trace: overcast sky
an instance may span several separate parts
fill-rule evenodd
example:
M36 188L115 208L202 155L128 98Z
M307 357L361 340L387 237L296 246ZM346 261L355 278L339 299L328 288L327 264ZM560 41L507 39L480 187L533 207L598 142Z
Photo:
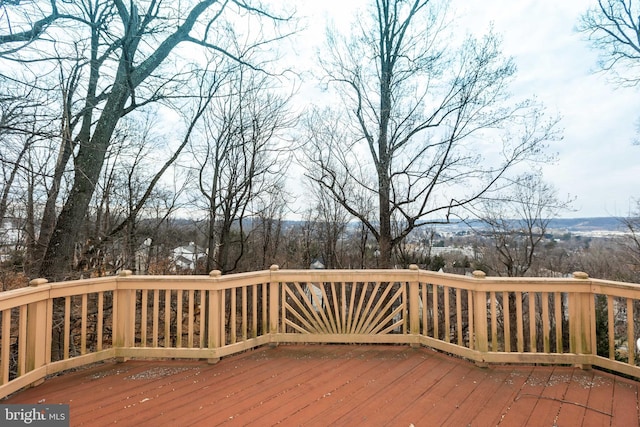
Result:
M524 97L534 96L544 103L549 113L561 115L564 140L550 146L552 152L558 153L557 163L544 167L545 178L555 186L561 195L575 196L574 212L566 213L564 217L590 217L628 214L633 199L640 198L640 146L632 144L636 133L636 123L640 117L640 100L638 89L620 88L609 82L605 74L595 73L597 55L575 30L579 17L596 0L482 0L460 0L454 2L461 23L470 32L484 32L492 22L495 32L502 35L505 55L513 56L518 67L516 83L513 89L514 94ZM311 17L309 33L317 35L329 17L342 26L352 21L353 11L365 0L299 0L298 12Z

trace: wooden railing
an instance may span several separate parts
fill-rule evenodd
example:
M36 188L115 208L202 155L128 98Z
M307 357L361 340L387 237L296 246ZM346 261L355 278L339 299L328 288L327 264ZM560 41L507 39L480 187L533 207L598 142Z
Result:
M640 329L635 319L640 315L640 285L590 279L585 273L575 273L571 279L511 278L488 278L480 271L469 277L424 271L414 266L406 270L280 270L274 265L271 270L222 276L216 270L208 276L134 276L124 271L121 276L56 283L37 278L26 288L0 293L0 397L42 381L47 375L110 358L206 358L213 362L221 357L266 344L291 343L390 343L427 346L484 364L493 363L534 363L594 366L640 378L636 340Z

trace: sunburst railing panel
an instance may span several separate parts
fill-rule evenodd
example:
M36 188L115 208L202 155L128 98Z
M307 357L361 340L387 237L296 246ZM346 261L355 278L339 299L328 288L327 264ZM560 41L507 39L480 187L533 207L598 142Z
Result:
M407 284L399 282L296 282L283 282L283 303L284 307L283 322L285 333L331 334L349 334L370 335L396 333L406 333L407 329Z

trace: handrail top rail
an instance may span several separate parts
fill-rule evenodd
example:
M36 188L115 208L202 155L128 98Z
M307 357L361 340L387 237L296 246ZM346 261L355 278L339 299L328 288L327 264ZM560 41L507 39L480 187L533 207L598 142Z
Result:
M43 279L35 279L31 281L31 286L0 292L0 302L9 300L33 297L37 300L49 297L49 293L58 294L64 290L99 285L112 285L112 290L119 289L118 283L147 283L152 282L165 285L170 282L196 283L201 282L218 283L235 282L239 284L254 281L258 283L288 281L329 282L333 281L348 282L387 281L431 281L435 284L448 286L459 285L471 290L508 291L515 283L519 286L537 286L545 289L560 285L564 286L563 292L592 292L594 288L605 288L632 291L640 291L640 284L590 278L583 273L587 278L504 277L486 276L465 276L456 274L430 271L415 268L407 269L333 269L329 270L291 269L280 270L277 265L268 270L264 270L223 275L215 270L208 275L133 275L127 271L118 275L50 283Z

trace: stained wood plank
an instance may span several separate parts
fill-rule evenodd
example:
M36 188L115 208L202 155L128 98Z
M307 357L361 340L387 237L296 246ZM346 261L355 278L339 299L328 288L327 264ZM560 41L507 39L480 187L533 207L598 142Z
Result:
M376 425L384 425L388 423L395 424L398 420L398 414L403 414L409 411L414 405L419 404L420 399L427 393L444 377L448 375L455 366L455 364L448 363L448 360L436 353L425 355L422 363L430 365L426 373L422 367L419 367L424 374L420 375L412 375L398 382L386 392L377 395L366 404L371 407L369 419L375 420ZM350 418L345 419L346 423L353 418L354 412Z
M42 385L16 394L2 403L70 403L72 426L117 424L127 426L196 425L330 425L471 425L475 426L546 425L638 425L638 382L595 371L584 371L569 367L522 367L496 366L482 369L469 362L441 354L425 348L412 349L408 346L285 345L274 348L265 347L222 359L218 364L209 365L202 361L183 361L177 360L109 362L50 378Z
M611 426L613 390L614 383L612 379L598 374L597 371L594 371L594 376L591 383L585 386L589 388L589 395L587 403L588 411L588 416L585 417L584 426Z
M203 407L193 419L194 423L203 422L209 422L213 424L229 420L244 426L246 422L241 421L243 417L246 418L248 413L263 406L294 388L299 384L304 384L319 373L329 368L327 360L309 359L298 362L295 367L285 363L271 364L270 376L256 378L255 384L249 377L238 389L234 390L234 394L227 395L222 399L211 401L209 405ZM171 420L179 423L180 417L173 411Z
M527 424L538 402L539 398L543 393L546 387L549 383L550 378L554 368L548 367L541 367L532 371L512 404L500 422L507 426L518 426Z
M345 376L350 376L356 367L361 361L355 358L347 358L336 367L335 358L324 365L330 369L333 375L318 375L318 371L314 370L305 373L306 380L299 376L293 379L290 385L281 388L279 393L275 394L271 398L252 405L245 405L242 412L233 415L233 422L243 426L251 423L258 423L265 418L282 419L287 418L289 414L296 412L300 407L308 407L328 393L331 388L335 387L336 380L343 383Z
M624 380L619 378L615 378L613 394L612 421L612 426L617 427L640 425L640 412L637 398L640 391L640 383L630 380Z
M395 358L385 361L381 360L378 368L370 370L365 374L352 381L353 387L350 388L350 393L345 393L345 389L340 390L334 403L328 409L317 414L306 423L306 425L313 426L325 426L329 423L344 424L346 419L353 415L354 410L356 414L365 415L370 411L362 411L362 406L368 406L368 401L378 393L382 393L388 386L409 373L417 366L420 365L420 360L416 357L411 358Z
M502 388L508 383L511 372L504 370L487 370L487 376L477 383L476 386L466 398L460 402L456 412L450 415L446 420L446 424L454 426L483 425L491 425L490 421L479 418L479 414L483 412L488 407L495 407L497 403L504 399L504 395L508 395L508 390Z
M582 425L585 416L588 397L588 391L584 386L592 381L593 375L593 371L574 371L572 375L572 380L568 387L564 400L569 403L562 406L558 416L558 425Z
M562 367L556 367L551 374L540 396L536 403L531 417L533 417L543 425L547 425L552 426L557 425L557 420L561 407L572 377L572 372Z
M455 382L454 387L450 388L448 392L444 394L442 399L436 401L430 410L427 405L422 405L422 399L411 406L424 410L417 419L415 418L414 424L420 424L421 420L429 420L430 425L455 425L448 421L449 418L461 411L466 411L463 403L473 391L477 387L478 383L484 381L487 375L486 371L472 365L468 365L468 370L461 376L454 378ZM449 376L443 377L448 378Z
M496 367L493 371L499 372L506 374L505 378L486 405L480 409L477 414L472 414L474 418L474 425L489 425L494 426L499 424L517 397L521 389L529 377L533 369L530 367L519 367L516 371L508 367Z
M329 413L334 405L339 405L344 401L349 399L361 386L361 378L365 378L375 377L375 373L381 373L386 359L383 359L383 353L374 353L368 354L366 358L360 359L355 368L350 371L348 376L341 378L332 376L333 380L327 384L322 393L318 393L315 400L312 404L299 408L290 414L287 418L287 422L294 424L300 424L306 422L314 417L319 413Z

